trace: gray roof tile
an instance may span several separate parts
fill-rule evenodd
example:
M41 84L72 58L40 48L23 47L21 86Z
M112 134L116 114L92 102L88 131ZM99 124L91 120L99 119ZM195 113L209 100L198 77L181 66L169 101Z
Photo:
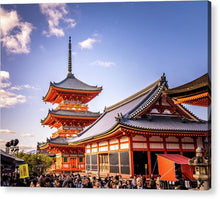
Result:
M85 130L81 133L80 132L79 137L73 138L73 140L69 140L69 142L74 142L88 139L98 135L100 135L112 129L118 122L116 119L117 116L118 118L118 114L122 114L124 116L128 114L131 111L138 105L144 102L147 96L148 97L149 96L149 92L148 92L143 95L119 107L108 112L108 111L103 113L98 120L91 125ZM154 86L157 87L157 85Z
M115 127L119 123L128 126L149 130L149 129L154 130L162 130L181 131L179 130L186 131L192 131L196 132L197 131L202 132L207 131L211 128L209 123L198 120L199 121L193 121L185 119L185 122L182 122L183 118L178 117L164 116L153 116L151 121L147 119L142 118L138 118L134 119L134 115L135 116L142 110L151 105L154 101L162 92L162 91L167 85L166 79L162 76L160 80L155 82L148 88L141 91L122 101L106 109L106 110L95 122L82 132L77 137L72 139L68 139L68 142L72 143L82 141L89 140L96 136L101 135L109 131Z
M97 91L102 90L102 87L92 86L85 83L76 78L73 74L72 76L68 76L62 81L57 83L53 82L53 84L51 81L51 85L55 87L60 88L75 90L79 90L92 91Z
M182 131L180 130L187 131L206 131L210 130L210 124L207 122L198 122L192 121L185 119L183 122L182 118L178 117L162 116L152 116L152 117L150 120L142 118L134 119L129 119L121 120L121 123L125 125L142 129L155 130L163 130Z
M54 138L51 138L47 140L47 142L55 144L68 145L67 138L65 137L58 137Z
M49 113L57 115L68 116L72 116L87 117L99 117L100 115L100 113L98 112L84 111L80 111L64 110L59 109L57 110L50 110Z

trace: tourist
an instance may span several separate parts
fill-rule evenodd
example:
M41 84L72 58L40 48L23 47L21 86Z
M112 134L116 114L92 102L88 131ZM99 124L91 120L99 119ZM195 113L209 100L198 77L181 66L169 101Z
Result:
M46 176L44 186L47 187L54 187L52 183L51 184L51 180L48 176L47 178Z
M131 180L126 180L127 189L133 189L132 185L130 181Z
M137 180L137 176L135 174L134 176L131 183L133 188L135 189L137 185L136 180Z
M70 176L71 175L67 175L66 179L63 181L62 187L69 188L73 188L74 186L73 182Z
M143 189L144 188L143 185L143 179L140 177L139 176L136 180L136 185L137 183L136 189Z
M150 179L149 186L147 186L151 189L156 189L156 183L152 175Z
M76 178L74 182L74 186L77 188L82 188L82 185L80 180L79 182L79 178Z
M82 188L93 188L92 185L91 181L90 183L90 178L86 177L85 176L82 186Z
M31 187L35 187L35 185L33 181L31 181L30 186Z
M157 189L161 189L161 179L160 181L161 176L159 174L156 180L156 185Z

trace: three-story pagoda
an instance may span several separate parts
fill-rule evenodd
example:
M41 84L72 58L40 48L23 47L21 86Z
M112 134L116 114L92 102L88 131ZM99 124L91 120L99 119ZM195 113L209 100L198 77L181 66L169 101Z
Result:
M41 121L41 125L47 125L51 128L56 128L57 130L50 139L47 139L47 143L40 149L45 149L51 152L56 154L56 158L54 160L54 165L52 165L53 171L58 172L79 170L84 167L84 155L83 157L84 149L82 148L74 148L68 145L67 138L75 136L82 131L86 127L91 124L100 116L100 112L94 112L88 111L88 107L87 103L97 96L101 91L103 87L92 86L85 83L76 78L72 72L71 42L71 37L69 37L68 68L68 72L66 78L60 82L56 83L54 82L50 82L50 86L46 95L43 99L44 102L49 102L53 104L59 104L55 109L49 110L48 114L45 119Z

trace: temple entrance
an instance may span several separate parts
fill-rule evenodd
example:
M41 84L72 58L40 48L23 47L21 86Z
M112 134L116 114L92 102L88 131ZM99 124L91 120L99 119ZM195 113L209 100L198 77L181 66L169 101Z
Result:
M109 159L108 154L100 154L99 157L99 168L101 173L108 173L109 171Z
M183 156L190 158L192 158L196 156L196 153L194 152L183 152Z
M70 159L71 168L77 168L77 158L75 157Z
M134 168L134 174L140 175L141 174L148 175L148 158L147 151L133 151Z

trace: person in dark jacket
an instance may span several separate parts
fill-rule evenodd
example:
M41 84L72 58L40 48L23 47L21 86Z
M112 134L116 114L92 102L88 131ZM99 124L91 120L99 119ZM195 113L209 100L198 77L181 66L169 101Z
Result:
M92 183L91 183L89 178L87 176L84 180L84 182L82 188L93 188Z

